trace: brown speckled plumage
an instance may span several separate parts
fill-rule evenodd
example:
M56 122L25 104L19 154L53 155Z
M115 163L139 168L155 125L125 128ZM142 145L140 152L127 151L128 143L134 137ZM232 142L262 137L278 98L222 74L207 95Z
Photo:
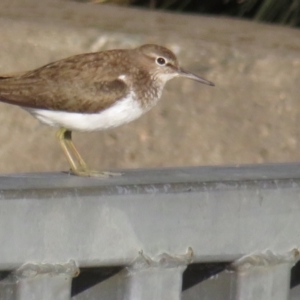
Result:
M25 107L44 109L58 111L93 113L99 112L109 107L117 101L123 98L133 89L136 93L137 97L145 108L151 105L153 101L157 101L161 94L164 83L156 78L156 71L155 59L157 55L167 57L175 66L179 65L175 56L169 49L155 45L145 45L132 50L112 50L95 53L82 54L64 59L44 66L35 70L18 75L9 77L0 77L0 101ZM125 75L125 79L119 79L120 75Z

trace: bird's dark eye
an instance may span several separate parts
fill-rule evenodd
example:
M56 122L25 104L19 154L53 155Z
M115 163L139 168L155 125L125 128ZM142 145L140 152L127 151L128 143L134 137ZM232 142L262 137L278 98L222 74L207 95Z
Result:
M165 65L166 64L166 60L164 58L160 57L158 58L157 58L156 62L160 65Z

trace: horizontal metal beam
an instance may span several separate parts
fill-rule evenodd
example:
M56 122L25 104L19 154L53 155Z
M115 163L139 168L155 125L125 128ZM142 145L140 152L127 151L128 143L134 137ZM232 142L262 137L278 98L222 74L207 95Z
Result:
M81 267L119 265L128 265L142 253L154 259L164 253L174 256L183 255L191 248L193 262L233 261L252 253L262 253L269 250L276 255L283 256L298 252L291 252L300 242L300 164L281 164L223 167L209 167L139 170L125 170L124 176L106 179L82 178L61 173L49 174L29 174L0 176L0 270L14 269L27 262L65 263L72 259Z

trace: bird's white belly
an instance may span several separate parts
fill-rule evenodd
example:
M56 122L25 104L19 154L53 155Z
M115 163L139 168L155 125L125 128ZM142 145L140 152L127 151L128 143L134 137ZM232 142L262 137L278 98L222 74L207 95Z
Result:
M54 127L62 127L70 130L81 131L89 131L104 130L109 128L116 127L134 120L141 116L145 111L138 102L131 96L117 102L109 108L98 113L81 113L58 111L54 111L42 109L28 108L24 108L41 122Z

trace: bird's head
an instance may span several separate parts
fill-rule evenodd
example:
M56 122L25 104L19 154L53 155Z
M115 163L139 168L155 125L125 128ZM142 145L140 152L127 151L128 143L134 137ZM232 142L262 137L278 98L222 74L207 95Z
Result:
M188 78L199 82L205 84L213 86L215 85L211 82L206 80L196 75L181 68L179 64L178 60L174 53L168 49L164 47L152 44L147 44L136 48L137 58L142 65L147 69L153 77L163 82L164 83L173 78L178 76Z

